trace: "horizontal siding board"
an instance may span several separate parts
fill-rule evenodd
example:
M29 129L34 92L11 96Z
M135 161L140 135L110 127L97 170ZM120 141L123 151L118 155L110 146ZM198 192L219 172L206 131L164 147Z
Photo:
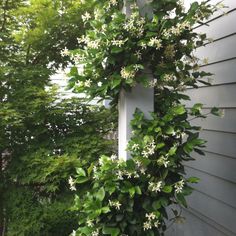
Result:
M216 107L214 106L228 108L236 107L236 84L224 84L226 85L217 86L203 87L196 90L197 89L190 89L186 91L186 94L190 96L191 100L186 102L185 103L187 107L191 107L194 103L203 103L205 107Z
M200 182L196 185L195 183L193 186L195 189L206 194L211 197L223 202L226 204L231 206L235 208L236 211L236 200L235 202L236 196L236 184L233 183L208 174L188 167L186 167L186 169L187 177L194 176L200 178Z
M236 210L233 208L219 201L208 196L197 191L195 191L191 196L187 197L187 200L192 209L196 211L201 213L203 215L214 221L218 224L221 225L230 231L234 233L236 233L236 226L235 222L236 216Z
M216 223L208 218L207 218L200 214L195 211L193 211L190 209L183 209L182 214L184 218L185 216L185 221L182 223L177 223L168 229L165 235L166 236L234 236L236 235Z
M210 22L209 23L208 25L204 25L196 29L195 32L200 33L207 33L207 37L209 38L213 38L215 40L224 37L233 33L236 33L236 24L231 23L236 19L236 11L232 11L226 15L216 19Z
M226 133L211 131L207 131L205 130L201 132L200 137L206 140L207 140L207 144L205 150L211 152L216 153L222 155L228 156L233 158L236 159L236 134Z
M229 37L228 37L214 42L198 48L195 53L196 56L201 59L208 58L208 63L213 63L235 57L236 55L236 35L234 35Z
M220 117L212 115L210 115L205 119L201 118L195 119L191 121L191 124L195 126L200 126L204 129L226 132L231 132L236 133L236 109L224 109L224 117ZM210 112L210 109L203 109L203 114L206 114Z
M236 183L236 176L235 172L236 168L236 159L232 158L229 158L218 154L206 152L205 154L207 155L203 156L202 156L196 153L192 154L193 158L195 158L195 161L190 161L185 163L185 165L199 170L210 174L211 175L217 176L220 178Z
M204 66L201 67L201 70L215 74L210 78L214 79L212 81L212 85L216 85L230 83L236 82L236 59L232 60L226 61L219 62L221 63L212 64ZM203 86L202 84L201 86Z

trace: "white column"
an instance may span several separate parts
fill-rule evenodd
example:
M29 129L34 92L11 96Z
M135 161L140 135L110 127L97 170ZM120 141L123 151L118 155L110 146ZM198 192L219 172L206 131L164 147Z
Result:
M118 136L118 140L119 150L118 149L119 158L125 160L129 159L131 157L129 152L126 149L131 136L131 129L130 122L133 118L133 115L137 107L144 113L146 118L150 118L150 112L154 111L154 88L146 88L140 84L137 84L132 90L131 92L128 92L123 89L120 93L118 108L119 110ZM147 0L137 0L137 3L140 9L142 16L146 15L151 18L152 16L152 11L150 6L146 5ZM124 7L123 12L129 17L131 13L129 1L125 0L124 3ZM150 80L152 79L152 75L150 73Z
M132 90L131 92L127 92L123 89L120 93L118 108L119 108L119 117L118 130L119 158L125 160L129 159L130 155L126 148L131 136L131 129L130 122L133 118L133 115L137 107L144 113L146 118L150 118L150 112L154 111L154 88L146 88L140 84L137 84ZM152 11L149 6L145 5L148 0L138 0L137 2L140 9L142 15L148 15L148 17L152 17ZM129 17L131 13L130 9L130 5L127 0L125 1L123 12ZM152 78L151 73L150 76L150 81Z

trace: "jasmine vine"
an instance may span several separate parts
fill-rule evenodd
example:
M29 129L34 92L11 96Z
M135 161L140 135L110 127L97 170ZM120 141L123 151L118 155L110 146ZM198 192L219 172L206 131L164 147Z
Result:
M86 170L81 168L77 171L78 175L68 181L73 191L78 184L83 191L82 195L78 189L74 208L78 213L79 227L74 231L74 235L128 235L147 236L163 235L168 226L167 206L179 206L187 207L185 197L192 192L192 187L188 184L199 182L197 177L186 178L184 170L183 161L191 160L192 150L203 155L202 149L206 142L199 138L199 127L192 126L188 119L190 117L206 117L202 112L202 104L196 104L190 108L186 108L181 101L191 99L186 95L182 93L186 87L198 88L199 83L209 84L205 79L212 75L201 70L201 61L192 54L197 48L209 42L205 34L199 34L194 31L195 26L202 23L218 9L219 5L211 6L208 1L192 3L189 9L184 8L182 1L174 0L154 0L147 3L152 9L152 17L145 15L135 1L130 1L130 17L122 13L123 1L117 0L103 0L98 2L94 0L94 11L86 12L82 17L86 29L86 34L78 39L78 49L70 52L66 49L62 52L62 56L70 56L75 65L70 71L70 86L77 92L84 92L91 97L110 98L116 107L121 89L130 90L139 83L146 87L153 87L155 91L155 112L151 113L152 119L147 119L142 112L137 109L131 124L133 130L131 139L127 147L133 158L127 161L118 160L116 153L110 157L102 156ZM179 219L181 212L173 208L174 219ZM218 114L217 109L213 109L212 114Z

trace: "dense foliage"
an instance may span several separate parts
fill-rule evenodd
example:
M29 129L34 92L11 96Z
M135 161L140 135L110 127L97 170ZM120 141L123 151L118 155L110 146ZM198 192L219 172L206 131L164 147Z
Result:
M98 2L93 12L87 12L82 16L86 29L85 35L77 39L80 45L76 50L70 51L66 49L61 53L65 56L70 56L76 65L80 65L80 70L75 66L71 71L70 85L77 91L87 91L91 98L98 96L111 99L115 107L122 89L129 91L138 83L146 87L154 87L155 93L155 110L151 119L147 119L141 111L137 110L131 123L133 130L133 135L127 147L133 158L127 161L118 160L116 154L109 156L103 155L94 165L93 170L84 168L77 169L77 177L71 181L72 187L87 190L84 195L78 194L75 200L74 208L79 214L79 228L72 233L76 235L115 235L163 235L169 223L166 210L168 206L178 205L187 207L185 196L190 194L192 190L188 183L194 183L199 180L194 177L186 179L184 170L183 161L192 160L191 155L193 151L203 154L201 149L206 142L198 137L200 128L192 126L189 120L198 117L206 117L201 112L202 104L196 104L192 107L186 107L182 101L191 99L183 93L185 87L196 88L202 83L207 84L206 78L212 75L200 70L201 61L193 55L194 50L210 41L205 34L197 34L192 27L203 22L216 11L219 5L211 6L207 0L201 3L195 2L186 10L181 1L169 0L146 1L149 2L142 6L137 6L136 1L127 1L123 7L123 1L113 0L107 0ZM180 213L174 206L173 211L175 218L180 217ZM213 109L211 113L217 113L217 109Z
M68 235L77 224L77 220L74 213L70 211L74 193L69 190L70 186L68 182L69 176L75 174L75 167L87 166L96 159L98 154L109 154L113 148L113 141L108 141L106 135L115 127L111 125L117 114L102 108L85 105L84 101L76 99L63 101L56 95L56 90L50 84L50 77L58 67L65 66L69 63L69 58L65 59L61 55L61 50L66 47L73 49L77 46L76 36L83 32L83 26L81 15L84 6L77 1L43 0L33 0L28 2L21 0L2 0L0 4L0 235Z

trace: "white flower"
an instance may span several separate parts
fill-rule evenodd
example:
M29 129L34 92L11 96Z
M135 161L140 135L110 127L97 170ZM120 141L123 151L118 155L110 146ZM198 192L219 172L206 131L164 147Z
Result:
M149 81L149 86L152 88L156 86L157 84L157 79L152 79L154 80Z
M148 222L144 222L143 227L144 231L152 228L151 222L147 221Z
M164 37L169 38L171 35L171 30L164 29L163 32Z
M89 20L90 18L91 20L91 16L89 12L88 14L87 10L83 16L82 14L82 20L85 22Z
M116 0L110 0L108 8L109 7L110 8L112 6L116 6L118 3L118 1Z
M90 79L86 80L84 83L85 87L90 87L92 82Z
M136 64L134 66L134 70L137 71L139 71L140 67L140 65Z
M170 162L168 159L168 157L161 156L157 161L158 164L160 165L164 165L166 169L168 166L168 165Z
M154 227L158 228L160 224L161 223L157 220L158 221L154 222Z
M141 58L142 54L140 50L139 50L137 51L136 51L134 55L139 59L142 59L142 56Z
M139 26L143 26L145 23L145 18L141 17L137 22L138 27Z
M117 202L116 201L114 205L116 209L120 210L121 205L118 201Z
M143 156L147 158L151 155L153 155L155 153L155 149L156 143L155 145L154 139L153 141L145 146L143 151L142 154Z
M88 227L93 227L94 225L93 221L89 219L88 218L87 223Z
M118 178L118 179L123 180L123 175L122 171L119 170L116 174Z
M147 151L143 150L142 153L142 155L146 158L150 157L149 156L149 153Z
M83 85L85 84L81 81L77 81L76 84L76 86L81 87L85 86Z
M126 174L129 180L132 176L132 174L128 172Z
M132 145L131 149L135 151L139 150L139 145L135 143L135 144Z
M121 69L121 77L125 79L131 79L135 77L135 71L133 71L124 67Z
M113 162L114 161L117 159L117 155L113 154L113 156L112 154L110 158Z
M90 48L94 49L98 49L99 47L100 41L99 40L89 41L91 40L87 41L87 46Z
M181 193L183 189L184 185L184 181L182 178L182 180L176 183L175 184L174 186L176 194L177 193Z
M141 166L141 162L137 160L135 162L139 168Z
M112 207L114 207L118 210L120 210L121 204L119 201L113 201L109 200L109 205Z
M140 47L141 45L142 49L146 49L147 47L147 45L143 42L141 42Z
M98 82L97 84L99 88L100 87L102 86L102 82Z
M165 81L171 81L175 79L174 74L165 74L163 77Z
M70 176L68 180L68 182L70 186L70 190L72 191L76 191L75 182L75 180Z
M162 181L160 181L156 183L152 182L149 182L149 189L153 192L160 192L162 187Z
M69 51L66 47L61 51L61 55L62 57L69 56Z
M147 217L149 221L152 220L156 219L156 215L152 212L153 213L146 213L145 217L146 215L146 219Z
M97 229L97 230L92 232L91 235L92 236L98 236L99 234L99 229Z
M124 40L116 40L114 39L111 41L112 45L120 47L122 47L127 40L128 39Z
M144 173L145 175L146 169L142 167L140 170L140 171L143 175Z
M149 46L156 47L156 49L160 49L162 46L161 42L162 44L162 40L161 39L157 39L157 37L153 37L150 39Z

